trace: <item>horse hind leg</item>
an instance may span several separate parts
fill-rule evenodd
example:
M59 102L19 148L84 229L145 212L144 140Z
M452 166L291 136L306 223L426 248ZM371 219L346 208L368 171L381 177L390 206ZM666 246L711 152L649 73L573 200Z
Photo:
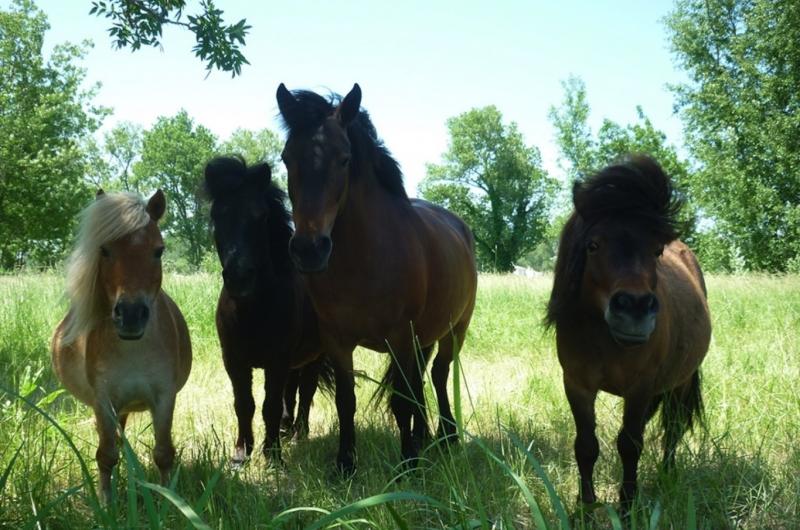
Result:
M390 407L395 418L400 432L401 450L403 460L408 461L414 465L419 453L427 428L425 400L422 385L422 371L424 367L421 363L421 359L430 351L430 347L417 353L410 354L413 350L409 349L396 352L391 361L390 374L392 393L390 400ZM415 426L412 431L412 418Z
M678 444L687 430L692 428L695 419L702 420L703 406L699 372L695 371L687 382L664 394L661 419L663 431L663 457L662 466L667 472L675 466L675 452Z
M439 412L439 420L436 438L447 443L458 443L458 437L456 426L456 422L451 410L447 388L450 366L456 355L462 348L469 320L465 320L452 328L451 332L439 340L437 354L434 359L432 370L432 379L437 397ZM454 385L461 382L454 381Z
M302 375L302 370L290 370L286 382L283 395L283 407L280 425L282 435L291 436L293 432L293 427L295 423L295 408L298 389Z
M319 363L315 362L302 368L299 372L298 382L299 386L299 404L296 419L293 426L293 438L296 440L303 440L308 438L309 434L309 420L310 410L318 385L319 371L320 367Z

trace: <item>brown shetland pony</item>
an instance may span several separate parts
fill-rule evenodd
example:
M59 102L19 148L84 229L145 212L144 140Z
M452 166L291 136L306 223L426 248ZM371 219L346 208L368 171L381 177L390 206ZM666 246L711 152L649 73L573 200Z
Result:
M126 193L105 194L100 190L94 203L84 210L78 241L69 261L67 272L67 292L70 302L69 312L56 329L51 346L53 368L61 382L73 395L93 409L99 438L99 446L96 454L102 497L109 502L111 498L111 473L119 458L117 443L117 425L124 429L129 412L151 410L155 435L154 458L163 482L167 480L175 455L171 432L176 395L186 382L190 371L192 358L188 329L180 310L161 288L162 275L161 258L164 246L157 223L164 213L166 205L163 193L159 189L146 204L138 195Z
M440 411L439 436L451 440L455 430L446 389L449 367L455 351L461 347L474 307L477 281L472 236L468 227L455 215L427 202L407 198L398 165L382 144L366 112L360 111L361 91L357 84L339 104L308 91L288 92L282 83L277 92L278 105L289 135L282 155L288 171L288 185L296 231L290 243L291 256L305 276L307 287L319 319L322 343L334 364L336 383L336 402L340 425L340 442L336 465L345 473L355 470L355 442L354 423L355 401L352 354L357 345L393 354L385 382L394 388L389 404L399 427L403 459L414 459L428 434L421 374L436 342L440 346L431 371Z
M611 166L573 187L574 211L563 229L546 320L556 328L558 356L563 369L565 391L576 423L575 453L580 475L580 499L585 503L596 502L591 474L600 449L595 434L595 399L600 389L624 398L623 424L616 443L624 467L620 496L623 510L627 512L636 494L638 465L646 424L661 405L663 428L663 462L666 468L673 466L676 445L697 416L703 419L699 367L709 347L711 327L703 276L693 252L677 238L677 216L680 206L670 181L656 162L646 157L634 157L621 164Z

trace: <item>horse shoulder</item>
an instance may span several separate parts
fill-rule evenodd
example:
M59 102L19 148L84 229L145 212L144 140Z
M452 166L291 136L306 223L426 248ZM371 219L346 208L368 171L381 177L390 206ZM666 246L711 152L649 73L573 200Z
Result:
M51 362L53 370L59 380L68 391L80 401L90 406L94 404L94 391L87 377L86 354L86 342L85 337L81 336L74 342L70 344L63 344L64 329L68 320L71 316L71 310L58 325L51 340Z

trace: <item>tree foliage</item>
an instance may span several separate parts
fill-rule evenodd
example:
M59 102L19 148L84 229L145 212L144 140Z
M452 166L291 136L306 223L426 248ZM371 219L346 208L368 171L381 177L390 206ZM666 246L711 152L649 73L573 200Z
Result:
M641 107L636 106L638 121L624 126L605 118L595 136L588 122L590 113L585 85L581 79L572 77L563 83L564 99L559 107L550 107L550 118L556 130L556 136L564 168L571 181L590 175L630 154L645 154L655 158L684 194L685 206L682 213L684 230L681 238L702 255L704 245L712 244L712 239L704 237L696 231L695 225L698 209L691 196L685 192L691 189L691 183L694 176L687 160L680 157L675 147L669 144L665 134L654 126ZM723 244L715 244L712 254L704 262L709 269L730 269L730 247Z
M209 234L208 216L201 186L204 165L216 153L216 137L202 125L196 125L184 110L172 117L160 117L152 128L143 135L141 160L134 165L134 180L140 189L163 189L168 199L168 211L162 226L184 246L181 250L192 267L199 266L205 253L213 249ZM173 254L176 249L170 249Z
M271 166L273 179L285 188L286 178L280 156L283 148L283 142L277 133L269 129L264 129L257 131L239 128L234 131L229 138L220 146L220 152L227 155L235 155L243 157L249 166L260 162L266 162Z
M422 196L455 212L469 224L475 235L479 265L484 270L511 271L515 261L534 248L542 238L548 221L549 205L555 189L554 182L541 167L541 155L536 147L526 145L515 123L504 125L500 111L492 106L471 110L447 121L450 138L450 145L440 165L431 164L427 165L427 174L420 186Z
M99 16L105 16L112 24L108 31L117 48L129 47L134 51L144 46L161 47L162 29L164 25L173 25L185 28L195 35L196 41L193 51L200 60L206 63L206 67L209 71L214 68L231 73L233 77L240 74L242 65L248 63L239 46L244 46L247 33L251 29L244 18L234 24L226 25L223 19L223 11L217 8L213 0L201 0L201 13L194 15L188 15L184 18L185 0L97 0L92 2L90 13Z
M91 195L83 176L87 162L81 138L89 136L97 129L106 111L92 105L95 88L83 89L85 73L77 64L84 56L85 47L66 44L55 47L49 59L43 56L42 47L45 34L49 27L46 17L28 0L18 0L7 10L0 10L0 266L7 268L33 262L42 265L52 264L63 255L68 246L76 215Z
M680 0L666 20L676 60L689 76L689 82L673 87L684 124L687 144L700 166L691 184L693 193L702 206L714 219L719 230L734 240L747 268L780 271L800 263L800 6L796 0Z

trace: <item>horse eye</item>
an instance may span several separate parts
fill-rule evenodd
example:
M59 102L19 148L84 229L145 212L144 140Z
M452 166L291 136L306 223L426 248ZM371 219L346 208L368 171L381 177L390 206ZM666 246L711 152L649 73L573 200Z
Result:
M599 248L599 244L598 243L594 241L590 241L587 246L587 250L591 253L592 253L596 252Z
M110 257L110 253L108 249L106 247L102 246L100 248L101 256L105 258L106 258Z
M155 260L156 259L161 259L162 256L164 251L164 246L157 248L154 253Z

